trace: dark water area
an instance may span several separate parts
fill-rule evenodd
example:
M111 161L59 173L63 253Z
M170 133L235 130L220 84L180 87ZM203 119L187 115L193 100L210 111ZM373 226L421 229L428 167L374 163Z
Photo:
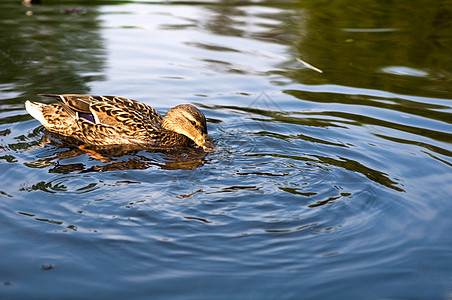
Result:
M31 5L9 0L0 2L0 299L439 299L452 299L452 6L450 1L160 1L45 1ZM105 151L102 160L45 132L44 128L24 110L25 100L51 102L39 93L69 93L124 96L147 103L162 113L181 103L195 104L207 117L209 134L218 146L217 151L205 154L199 151Z

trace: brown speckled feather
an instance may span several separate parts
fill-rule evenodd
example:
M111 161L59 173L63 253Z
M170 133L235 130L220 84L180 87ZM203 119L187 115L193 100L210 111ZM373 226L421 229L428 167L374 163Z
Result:
M167 147L192 145L193 141L205 148L205 140L210 146L207 134L204 115L192 105L181 105L172 109L171 118L168 122L169 126L164 128L164 118L150 106L134 100L115 96L97 96L70 94L57 95L51 94L43 94L42 96L54 98L59 103L48 105L27 101L26 106L30 114L37 119L50 131L66 136L73 137L85 143L93 145L138 145L146 147Z
M141 144L145 141L149 142L155 139L159 138L160 134L162 118L160 114L151 107L142 103L127 98L111 96L96 96L69 94L60 95L55 95L46 94L41 96L52 97L61 103L55 105L55 111L48 113L46 119L59 119L55 117L60 116L60 120L70 116L74 123L68 126L67 123L52 130L59 132L64 135L70 135L90 144L100 145L121 144ZM76 112L92 114L95 120L95 124L78 116ZM53 113L53 117L49 115Z

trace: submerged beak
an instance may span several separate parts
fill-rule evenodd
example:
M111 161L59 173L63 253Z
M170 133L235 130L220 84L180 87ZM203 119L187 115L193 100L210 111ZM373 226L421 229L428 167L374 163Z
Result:
M194 141L197 145L201 147L207 152L213 152L215 147L215 146L212 141L211 141L207 135L208 134L204 134L199 138L195 139Z

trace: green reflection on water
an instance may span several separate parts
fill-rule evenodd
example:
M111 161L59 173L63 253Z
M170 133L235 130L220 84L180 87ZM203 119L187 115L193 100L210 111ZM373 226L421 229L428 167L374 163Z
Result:
M309 1L300 3L300 17L298 21L289 20L287 28L297 37L293 40L295 53L325 71L323 75L314 74L303 69L285 73L285 75L297 81L312 84L327 82L334 82L339 85L386 90L398 93L425 96L450 98L452 61L450 55L452 48L452 9L448 0L438 1L419 0L413 1L382 1L368 0L360 1L343 0L339 1ZM406 67L414 71L403 76L386 72L387 67Z
M89 83L104 79L102 72L104 67L105 53L102 39L100 35L97 8L91 5L85 13L75 14L69 14L61 11L62 5L36 5L29 7L23 6L17 1L1 2L0 7L0 82L3 92L14 92L26 97L34 97L39 93L50 92L61 93L73 92L82 93L89 92Z

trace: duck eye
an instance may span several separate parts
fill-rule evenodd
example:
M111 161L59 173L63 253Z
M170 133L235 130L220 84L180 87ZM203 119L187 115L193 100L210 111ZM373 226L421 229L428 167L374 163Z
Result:
M189 120L192 125L195 126L196 126L196 122L193 120Z

